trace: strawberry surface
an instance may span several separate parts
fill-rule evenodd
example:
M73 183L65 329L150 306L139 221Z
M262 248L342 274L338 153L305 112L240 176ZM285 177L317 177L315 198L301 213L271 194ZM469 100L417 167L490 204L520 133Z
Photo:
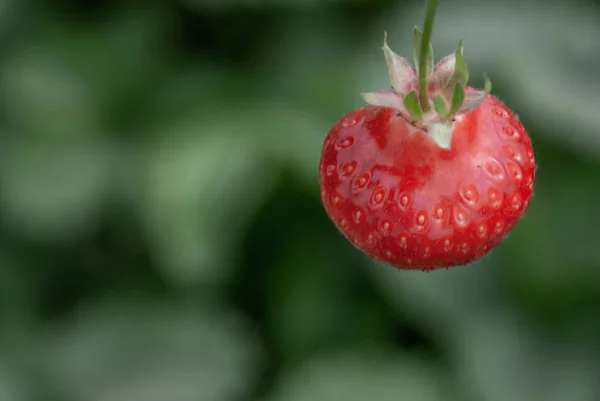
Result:
M394 108L370 105L351 112L338 121L330 131L323 146L320 167L321 197L328 215L347 238L358 248L375 258L398 268L427 270L466 264L490 252L509 232L525 212L532 196L535 172L535 161L530 139L520 121L501 101L488 94L479 106L467 113L455 116L451 124L451 141L449 149L444 149L428 136L427 127L419 128L411 124Z

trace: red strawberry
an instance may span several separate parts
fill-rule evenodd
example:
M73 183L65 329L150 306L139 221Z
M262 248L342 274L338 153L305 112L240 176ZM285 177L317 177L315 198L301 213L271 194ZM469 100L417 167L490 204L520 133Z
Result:
M344 235L358 248L375 258L401 269L416 269L427 270L466 264L478 259L496 247L523 215L528 207L533 191L536 164L530 139L523 126L511 110L489 93L491 85L486 77L486 91L467 86L468 72L462 54L462 42L455 54L446 57L433 67L433 56L428 37L432 27L426 23L424 35L415 28L415 58L421 68L415 69L403 58L391 51L384 38L383 48L393 90L364 94L367 106L351 112L339 120L330 131L324 143L320 164L321 197L328 215Z

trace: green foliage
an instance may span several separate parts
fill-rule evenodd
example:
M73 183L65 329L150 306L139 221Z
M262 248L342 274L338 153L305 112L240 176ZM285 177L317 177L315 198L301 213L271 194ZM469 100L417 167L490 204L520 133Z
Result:
M449 82L450 84L461 83L464 85L466 85L469 79L469 73L467 65L463 55L463 49L464 51L463 43L462 39L459 44L458 48L455 54L456 64L455 71Z
M381 33L387 29L402 55L410 54L416 3L283 1L279 0L150 2L142 8L132 2L27 2L0 0L0 328L0 401L63 401L395 400L428 401L468 400L587 401L598 399L595 352L600 345L600 270L597 202L600 164L597 103L597 74L565 73L562 68L600 67L597 49L561 42L552 34L565 24L583 37L599 36L597 6L565 14L560 7L542 3L532 16L525 9L506 27L513 8L499 4L497 14L460 5L440 9L433 38L437 48L450 48L464 34L471 71L488 71L495 81L495 94L516 110L533 137L538 167L535 195L526 216L498 249L474 265L431 273L400 272L367 259L337 232L320 205L317 168L323 139L331 125L343 114L363 105L359 93L386 89L389 84L379 47ZM417 97L408 98L413 113L421 112Z
M403 101L406 108L409 112L411 116L418 120L422 120L423 116L423 110L419 102L419 99L415 91L412 91L404 97Z

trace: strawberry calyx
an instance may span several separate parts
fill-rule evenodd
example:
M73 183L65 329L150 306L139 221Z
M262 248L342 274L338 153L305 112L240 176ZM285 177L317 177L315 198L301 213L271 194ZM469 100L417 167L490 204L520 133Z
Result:
M413 47L414 67L408 60L392 51L387 42L387 33L384 33L383 49L392 90L381 91L361 94L366 102L372 105L395 108L404 119L417 128L423 129L441 148L450 149L452 124L461 114L466 114L477 108L491 91L492 85L488 77L484 74L485 85L483 89L468 87L469 72L463 54L463 44L461 39L456 52L446 56L434 65L433 49L430 40L436 4L436 0L428 0L424 33L418 27L414 27Z

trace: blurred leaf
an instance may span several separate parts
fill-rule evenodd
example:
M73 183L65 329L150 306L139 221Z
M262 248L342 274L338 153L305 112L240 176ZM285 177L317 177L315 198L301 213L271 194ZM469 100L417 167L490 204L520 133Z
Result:
M0 213L14 231L49 240L63 240L81 234L91 227L98 209L105 197L110 186L110 166L112 155L110 150L105 144L91 141L47 145L27 140L11 142L7 141L0 147Z
M261 68L257 78L266 84L262 85L267 91L266 96L274 100L281 99L292 104L302 112L325 118L327 123L323 137L337 119L355 108L366 105L360 94L386 88L390 85L387 74L385 60L381 52L381 34L373 44L373 53L371 57L375 58L380 62L381 72L385 84L382 88L365 84L364 77L357 74L365 60L365 54L356 51L356 44L349 44L344 25L338 14L322 12L315 15L309 29L306 25L306 19L299 17L281 19L279 33L273 37L271 47L261 60Z
M268 301L269 327L274 333L274 344L285 360L298 360L312 355L319 350L336 348L352 345L362 346L376 343L383 347L392 346L392 323L389 319L389 311L372 296L371 288L363 282L364 277L359 264L353 264L354 254L348 254L348 248L336 238L331 238L320 235L308 235L310 228L294 224L296 234L284 251L283 259L269 273L269 296Z
M313 7L321 5L320 0L181 0L190 7L199 11L223 10L250 9L259 9L267 7L278 6L278 7L285 6L297 8L298 7ZM337 1L356 2L361 0L339 0Z
M311 189L313 194L318 198L318 168L323 142L330 127L324 122L311 113L294 108L293 105L283 102L272 101L263 103L247 109L247 114L243 114L238 117L240 122L246 121L249 129L252 126L255 140L260 140L262 147L267 155L282 168L287 168L305 183L306 187Z
M31 399L29 395L28 388L25 380L21 377L12 369L4 363L5 359L0 352L0 400L5 401L28 401Z
M235 69L229 68L212 60L201 59L187 62L163 80L155 83L153 92L146 107L145 120L141 127L147 127L149 134L157 131L156 126L170 126L179 122L197 118L199 114L204 115L209 119L214 119L214 115L223 115L222 120L228 121L238 115L248 105L243 102L254 103L257 95L255 86L261 82L256 83L251 75L241 74Z
M363 401L371 399L381 401L393 400L428 401L449 401L453 399L442 373L422 360L408 355L383 354L376 351L371 354L346 352L345 354L325 354L293 369L285 371L276 384L269 400L276 401Z
M200 310L174 306L143 306L130 302L106 304L83 309L69 320L51 332L34 358L53 382L62 385L68 394L81 401L128 401L133 400L156 401L215 401L236 399L247 391L257 372L258 348L247 326L238 315L227 310Z
M82 79L81 75L62 61L61 57L48 48L42 46L42 49L28 48L10 56L1 72L0 83L3 89L2 95L8 117L8 121L15 134L25 134L40 140L55 139L89 138L99 133L100 123L97 103L89 84Z
M141 188L136 195L142 209L143 217L153 245L151 249L160 266L174 279L181 283L205 282L213 284L221 283L231 275L231 265L236 254L235 249L245 228L251 221L253 214L269 192L275 173L261 156L259 143L233 129L230 125L221 123L213 126L192 122L169 129L162 141L149 152Z
M9 253L6 247L0 246L0 326L2 329L0 332L0 350L4 344L9 344L15 339L19 338L30 324L34 321L36 317L33 308L35 297L31 293L34 287L30 273L23 262Z
M14 0L0 0L0 35L4 34L7 27L17 19L14 17L19 6L21 6L23 2L18 2Z
M165 76L172 66L174 59L172 36L173 32L171 8L167 6L156 6L134 7L110 14L110 19L101 24L58 25L56 34L57 50L63 52L94 87L103 107L104 116L109 124L130 128L129 124L136 121L143 106L154 93L157 81ZM67 38L77 37L76 42Z
M595 321L593 317L600 302L600 262L596 253L600 237L597 228L600 224L600 217L596 212L597 189L600 183L597 177L598 163L593 160L586 161L574 154L540 143L538 148L543 151L541 163L543 167L538 170L535 194L525 217L513 231L507 244L507 260L506 273L518 299L526 309L535 312L538 318L564 327L565 331L573 332L573 323L581 319ZM596 332L600 333L600 325L596 325ZM575 159L564 164L570 158Z
M569 344L544 341L534 335L534 328L531 324L506 311L496 310L466 322L461 336L456 336L451 343L451 348L458 363L456 370L464 385L472 388L475 393L475 398L487 401L523 400L534 401L594 401L600 396L600 386L596 378L597 359L594 350L581 344Z
M491 307L502 301L502 291L497 285L497 264L491 254L478 261L466 266L438 270L429 273L418 271L402 271L380 263L371 261L375 266L368 270L373 274L375 284L397 309L414 316L418 323L431 330L443 341L449 333L459 333L464 322L487 311Z
M174 57L169 14L170 7L134 7L116 12L108 12L97 18L70 18L67 14L35 8L35 12L22 18L21 25L27 25L28 29L9 55L9 69L1 74L8 91L5 102L15 105L8 109L22 124L64 135L96 133L96 125L101 123L103 127L126 129L132 134L131 123L140 117L139 113L155 89L155 84L170 68Z

